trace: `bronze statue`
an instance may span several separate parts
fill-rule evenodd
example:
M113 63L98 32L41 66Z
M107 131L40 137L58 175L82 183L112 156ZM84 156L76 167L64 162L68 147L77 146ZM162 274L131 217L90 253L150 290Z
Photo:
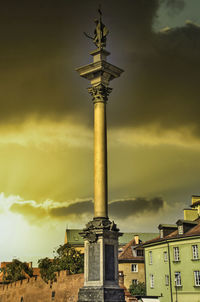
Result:
M109 31L105 25L103 24L101 19L102 13L100 8L98 9L99 15L99 19L95 19L96 27L94 31L94 37L92 37L86 33L84 31L85 36L88 38L92 39L94 44L100 49L103 49L101 48L106 47L106 36L108 35Z

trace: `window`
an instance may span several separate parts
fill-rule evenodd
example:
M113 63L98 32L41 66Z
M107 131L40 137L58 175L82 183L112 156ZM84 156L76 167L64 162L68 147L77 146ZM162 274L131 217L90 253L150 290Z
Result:
M194 279L195 283L194 281L195 285L196 286L200 286L200 271L194 271Z
M152 255L152 251L149 251L149 264L152 264L153 262Z
M132 264L131 267L131 271L134 272L138 272L138 264Z
M163 238L164 237L164 233L162 228L160 231L160 238Z
M178 227L178 231L179 235L182 235L183 233L183 225L179 225Z
M167 251L164 251L163 256L164 254L164 262L167 262L168 260L168 255Z
M154 288L154 275L152 274L150 274L150 288Z
M175 286L178 286L176 287L181 286L181 273L179 272L175 272Z
M179 251L179 247L175 247L173 248L174 252L174 261L178 261L176 262L180 261Z
M55 300L55 291L52 291L52 300Z
M132 282L133 285L137 285L138 284L138 280L137 279L133 279Z
M143 249L138 249L137 252L137 256L142 256L140 257L144 256L144 252Z
M198 259L198 245L192 245L192 251L193 259Z
M137 257L137 253L134 247L132 245L131 249L132 247L132 252L134 257Z
M169 275L165 275L165 285L168 286L169 286Z

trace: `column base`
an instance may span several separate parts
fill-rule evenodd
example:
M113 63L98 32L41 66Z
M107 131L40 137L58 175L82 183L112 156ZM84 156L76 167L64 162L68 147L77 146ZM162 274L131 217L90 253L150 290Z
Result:
M93 286L91 287L85 287L85 286L82 288L80 288L78 296L78 302L125 302L125 298L124 291L123 289L118 287L114 288L98 287Z

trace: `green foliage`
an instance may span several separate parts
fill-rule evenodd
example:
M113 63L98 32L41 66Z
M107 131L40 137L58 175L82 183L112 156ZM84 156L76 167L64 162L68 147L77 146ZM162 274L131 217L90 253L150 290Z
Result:
M52 261L48 258L41 259L38 261L38 265L40 269L41 276L45 282L51 281L52 283L56 278L56 274L54 273L63 270L68 270L70 274L75 274L84 272L83 271L84 265L84 261L83 254L79 251L78 251L69 244L67 243L68 244L60 245L60 246L57 250L57 257L56 255Z
M146 294L146 287L144 282L138 282L138 284L136 284L132 283L129 289L130 292L132 296L138 295L145 296Z
M58 256L54 258L55 263L59 264L58 265L58 270L67 270L72 274L82 273L83 272L84 262L83 254L79 251L78 251L69 244L67 243L68 244L60 245L60 246L57 250L57 252Z
M56 272L54 263L50 259L46 257L47 258L45 258L38 260L38 266L40 269L40 273L43 280L47 283L49 282L47 281L51 281L51 282L55 281L56 277L55 270Z
M31 268L29 268L27 263L19 261L20 260L15 259L11 261L13 262L7 264L6 267L4 267L0 269L3 274L3 282L6 283L14 282L16 281L25 279L27 276L31 277L33 276L33 272Z

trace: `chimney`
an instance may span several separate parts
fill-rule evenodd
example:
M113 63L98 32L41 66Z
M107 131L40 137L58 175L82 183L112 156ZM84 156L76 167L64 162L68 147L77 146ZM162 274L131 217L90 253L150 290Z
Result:
M119 281L119 285L122 289L124 286L124 276L123 271L119 271L118 274Z
M137 245L139 244L139 235L135 235L134 238L136 246Z
M200 203L200 196L198 195L192 195L192 205L199 203Z
M197 219L198 217L198 209L188 208L190 209L186 208L188 209L184 209L184 220L191 221L193 221Z

